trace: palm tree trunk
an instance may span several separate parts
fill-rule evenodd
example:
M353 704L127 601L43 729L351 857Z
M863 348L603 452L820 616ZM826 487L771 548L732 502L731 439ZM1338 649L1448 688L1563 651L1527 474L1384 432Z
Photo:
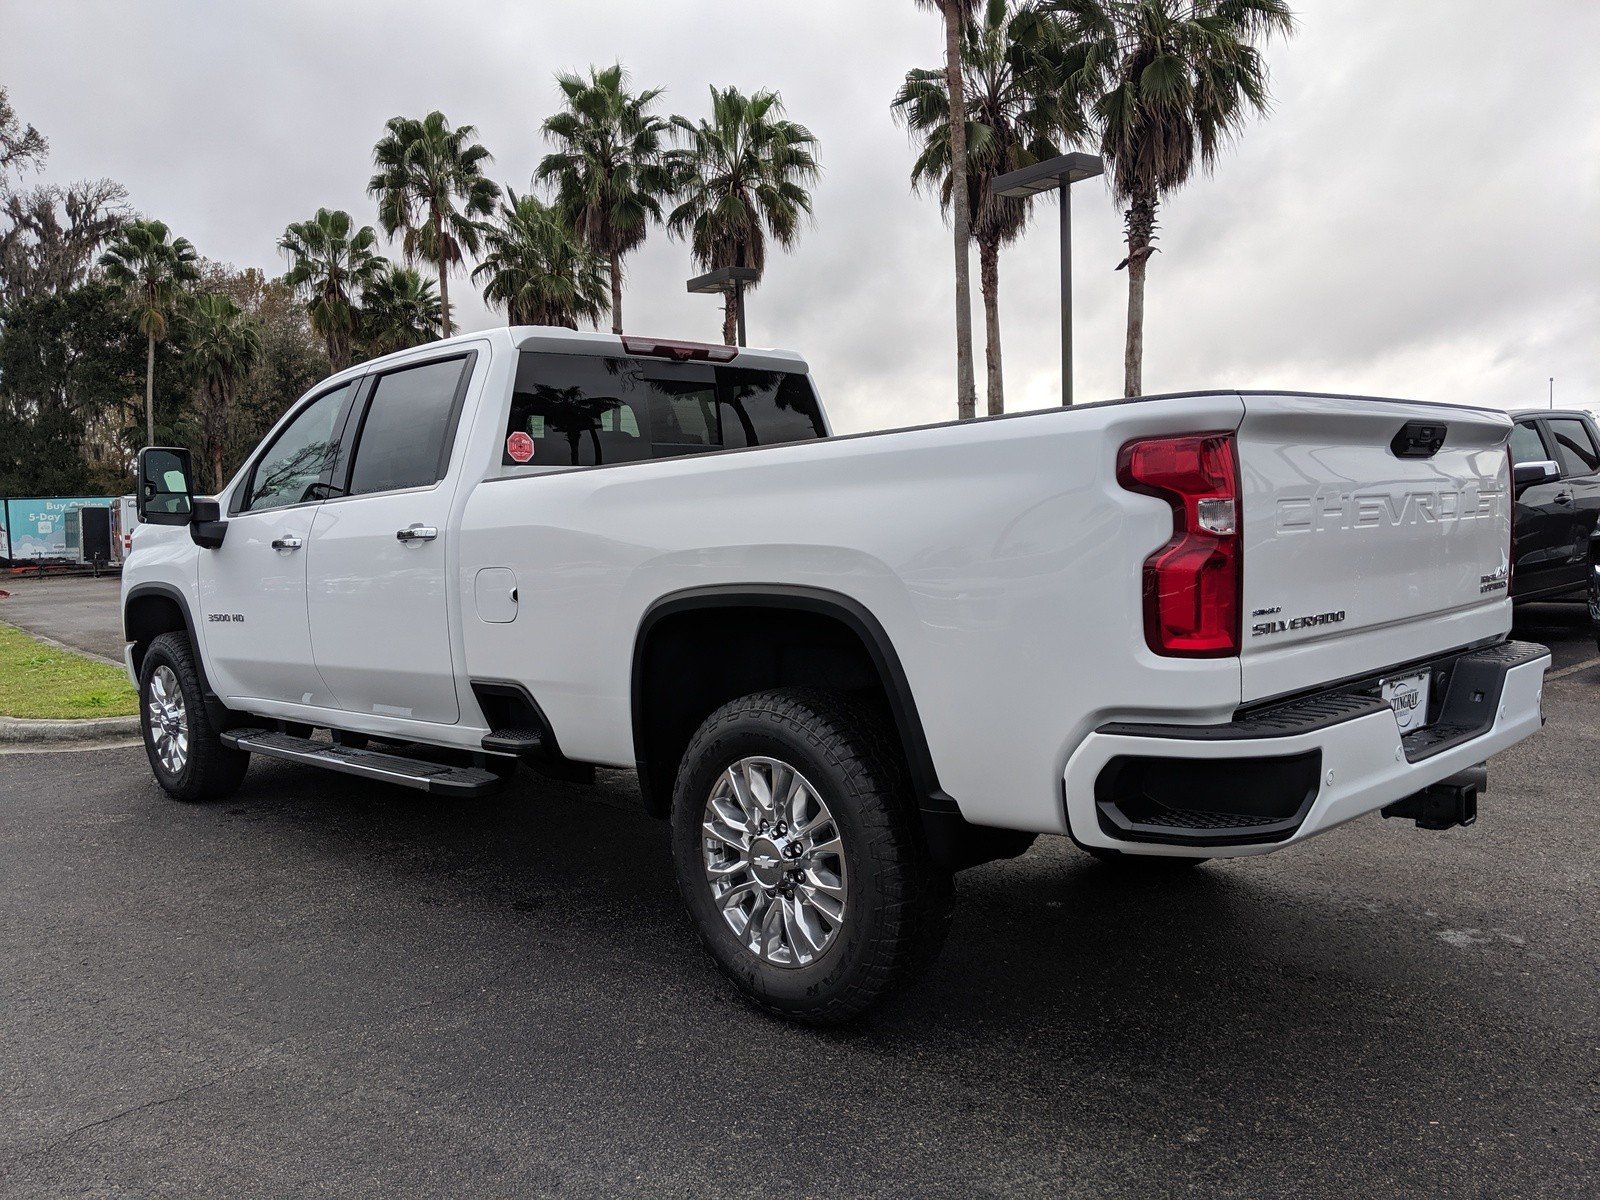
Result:
M612 334L620 335L623 331L622 314L622 266L620 254L613 250L610 256L610 275Z
M724 344L731 346L737 344L737 298L733 289L724 293L724 307L723 338Z
M208 420L208 433L210 456L211 489L213 494L220 492L223 486L223 460L226 416L231 397L219 386L211 390Z
M441 309L441 325L443 338L449 339L452 335L452 325L448 291L448 267L446 255L442 240L442 221L439 213L435 211L433 215L434 244L438 252L438 272Z
M1129 285L1125 349L1125 397L1133 397L1142 394L1142 369L1146 275L1154 234L1157 200L1153 194L1136 192L1125 215L1128 255L1127 264Z
M155 349L155 337L151 332L147 337L147 370L146 393L147 445L155 445L153 419L153 384Z
M998 301L999 279L999 244L993 240L979 243L980 259L980 277L985 317L987 382L987 413L992 416L1004 413L1001 345Z
M964 119L965 101L961 62L961 32L965 17L957 0L943 0L946 40L946 81L950 104L950 135L952 159L952 208L954 231L958 419L969 419L975 416L976 403L971 316L969 258L970 215L967 182L967 143Z

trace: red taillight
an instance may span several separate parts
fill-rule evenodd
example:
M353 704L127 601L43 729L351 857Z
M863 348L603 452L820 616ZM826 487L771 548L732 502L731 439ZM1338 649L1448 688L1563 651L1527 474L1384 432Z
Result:
M622 335L623 348L630 354L660 357L682 362L690 361L729 362L738 354L738 347L728 345L678 341Z
M1223 432L1133 440L1122 446L1116 473L1123 488L1167 500L1173 511L1174 536L1145 561L1143 583L1146 644L1159 655L1195 657L1221 657L1239 654L1242 577L1241 528L1237 463L1233 433Z

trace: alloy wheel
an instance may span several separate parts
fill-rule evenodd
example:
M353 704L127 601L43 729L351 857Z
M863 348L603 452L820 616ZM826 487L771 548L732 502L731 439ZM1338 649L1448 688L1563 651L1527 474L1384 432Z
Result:
M181 689L174 671L168 665L159 665L152 674L146 703L149 733L157 758L165 771L174 776L181 775L188 760L189 748L188 716Z
M770 757L746 757L735 762L718 777L705 804L702 827L703 862L713 901L736 938L762 961L780 967L800 968L815 962L836 939L846 918L848 886L841 830L817 790L794 766Z

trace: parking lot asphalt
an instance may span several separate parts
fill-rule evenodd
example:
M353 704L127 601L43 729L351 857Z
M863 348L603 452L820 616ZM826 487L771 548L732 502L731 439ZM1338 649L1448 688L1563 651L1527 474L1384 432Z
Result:
M121 664L124 649L119 608L120 579L118 575L22 577L0 574L0 590L10 594L0 598L0 621L52 639L83 652Z
M0 757L0 1195L476 1195L483 1194L1242 1196L1578 1196L1600 1189L1600 804L1600 664L1549 683L1546 732L1495 759L1477 825L1439 835L1372 816L1281 855L1204 866L1182 878L1128 879L1049 837L1020 859L963 873L951 942L923 981L854 1029L821 1033L788 1026L746 1008L702 957L677 911L663 826L639 813L632 775L610 772L591 790L526 777L493 800L457 804L285 764L256 762L238 796L218 805L182 807L156 789L139 749ZM1550 615L1569 667L1595 654L1580 621Z

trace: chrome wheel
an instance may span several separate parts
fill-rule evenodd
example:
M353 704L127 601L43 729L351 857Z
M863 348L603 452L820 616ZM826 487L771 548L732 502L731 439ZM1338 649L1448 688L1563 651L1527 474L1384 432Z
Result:
M188 716L181 689L174 671L169 666L161 665L151 674L146 704L149 735L157 758L165 771L174 776L182 774L188 758L189 750Z
M737 761L719 776L704 807L702 848L705 872L714 902L739 942L764 962L783 967L803 967L815 961L833 942L846 920L847 880L841 832L817 790L792 766L773 758L751 757Z

